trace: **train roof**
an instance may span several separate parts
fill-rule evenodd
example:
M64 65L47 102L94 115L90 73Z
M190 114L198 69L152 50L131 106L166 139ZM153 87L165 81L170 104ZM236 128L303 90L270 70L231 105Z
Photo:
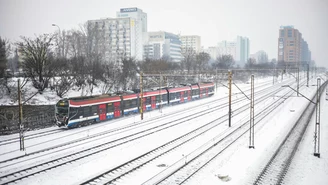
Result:
M78 100L74 99L70 99L69 101L70 105L74 107L74 106L77 107L84 105L85 106L90 106L95 104L99 104L103 103L104 104L109 103L116 102L121 100L120 96L98 96L96 97L95 97L87 99L80 99Z
M179 92L189 90L191 90L190 86L183 86L181 87L170 88L167 90L171 93L174 92Z

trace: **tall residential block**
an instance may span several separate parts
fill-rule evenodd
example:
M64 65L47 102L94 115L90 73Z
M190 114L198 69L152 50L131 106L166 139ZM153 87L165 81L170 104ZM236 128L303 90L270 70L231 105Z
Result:
M292 26L281 26L279 31L278 46L278 61L283 61L288 63L292 63L296 64L297 62L304 63L311 61L311 53L308 46L307 42L302 38L302 34L296 29Z
M235 59L236 63L240 64L241 65L245 65L249 57L250 53L250 46L249 39L246 37L237 36L236 45L236 57Z
M159 32L148 32L144 34L144 38L145 38L143 46L144 48L144 52L143 56L145 60L145 58L155 59L159 59L163 57L167 57L171 59L174 62L179 62L182 60L181 49L181 42L178 35L162 31L157 31Z
M110 61L118 58L123 56L128 57L134 57L138 60L142 60L143 50L143 35L147 30L147 14L140 9L136 8L122 8L117 14L117 18L109 18L93 20L88 20L88 30L93 31L94 35L99 38L93 43L98 45L96 48L103 48L100 51L105 53L105 57Z
M197 53L201 52L201 37L196 35L188 35L190 36L185 35L184 36L180 36L181 45L181 49L183 53L184 52L191 49Z
M143 51L143 47L142 45L144 41L143 40L143 36L147 31L147 14L142 11L142 10L135 7L133 8L123 8L118 12L117 13L117 18L124 18L129 17L134 19L133 25L135 28L135 55L136 59L141 60L142 60Z
M237 38L233 41L232 42L228 41L222 41L217 44L217 46L211 47L209 47L207 51L210 55L212 59L215 59L220 56L225 55L232 55L236 63L237 64L242 66L245 65L249 57L250 53L250 43L248 38L246 37L237 36Z

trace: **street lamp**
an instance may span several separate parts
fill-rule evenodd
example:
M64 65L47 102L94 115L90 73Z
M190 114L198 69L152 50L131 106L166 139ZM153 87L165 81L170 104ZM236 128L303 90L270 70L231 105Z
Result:
M52 26L56 26L59 30L59 37L61 43L62 41L63 42L61 35L61 31L60 27L56 24L52 24ZM63 49L62 47L63 52L61 54L61 49L59 46L59 54L63 56L65 55L63 55L64 51L64 44L62 43L63 45Z

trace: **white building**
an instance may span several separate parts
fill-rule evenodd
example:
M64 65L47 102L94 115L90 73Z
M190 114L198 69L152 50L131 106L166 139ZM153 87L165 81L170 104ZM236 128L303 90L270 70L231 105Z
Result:
M144 34L144 39L145 37L143 48L144 46L144 52L143 57L146 58L155 59L159 59L163 57L168 57L174 62L179 62L182 60L181 49L181 41L179 40L179 36L174 34L162 31L157 31L159 32L149 32Z
M236 58L236 42L222 41L217 44L217 57L223 55L232 55L235 60Z
M249 39L246 37L237 36L236 45L236 57L235 59L236 63L241 65L242 66L246 64L250 54L250 48Z
M147 14L142 11L142 10L135 7L133 8L124 8L120 9L120 12L117 12L117 18L126 18L128 17L133 18L134 21L131 26L134 26L135 32L135 56L137 60L142 60L143 51L143 47L142 44L144 43L143 38L143 34L147 32Z
M96 29L101 36L101 39L98 44L100 48L101 47L105 48L105 55L107 59L112 60L122 56L130 57L134 57L138 60L142 60L143 48L143 33L147 32L147 14L140 9L136 8L122 8L117 14L117 18L107 18L95 20L88 20L88 29Z
M257 63L264 63L269 62L268 55L265 51L261 50L259 51L258 51L255 53L250 55L250 59L251 58L255 59Z
M242 37L238 36L236 40L232 42L228 41L223 41L218 43L217 46L211 47L208 48L207 53L209 53L212 59L216 59L218 57L222 55L232 55L236 63L236 64L243 65L246 63L249 57L249 39L246 37Z
M200 36L195 35L192 35L188 36L180 36L181 46L182 52L183 52L187 49L192 49L197 53L201 52L201 40Z
M88 23L88 30L92 32L89 33L89 37L94 37L90 34L92 33L96 35L94 36L99 38L95 40L94 44L98 46L95 47L98 48L105 53L105 58L111 60L115 60L120 57L124 56L128 57L132 57L136 56L136 41L135 43L136 32L134 24L135 20L132 18L105 18L107 19L89 20ZM96 29L99 31L95 34Z

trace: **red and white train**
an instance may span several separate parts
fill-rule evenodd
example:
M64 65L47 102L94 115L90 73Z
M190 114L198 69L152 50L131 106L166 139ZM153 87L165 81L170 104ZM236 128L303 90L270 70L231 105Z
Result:
M140 93L123 93L125 94L112 96L110 95L103 95L82 97L66 98L58 101L55 108L55 114L56 124L60 127L65 126L63 127L71 128L88 123L97 122L122 117L122 116L140 112ZM208 97L214 94L214 83L210 82L205 82L191 85L171 88L166 88L158 90L143 92L143 111L150 111L159 108L161 104L163 106L188 102L198 99Z

